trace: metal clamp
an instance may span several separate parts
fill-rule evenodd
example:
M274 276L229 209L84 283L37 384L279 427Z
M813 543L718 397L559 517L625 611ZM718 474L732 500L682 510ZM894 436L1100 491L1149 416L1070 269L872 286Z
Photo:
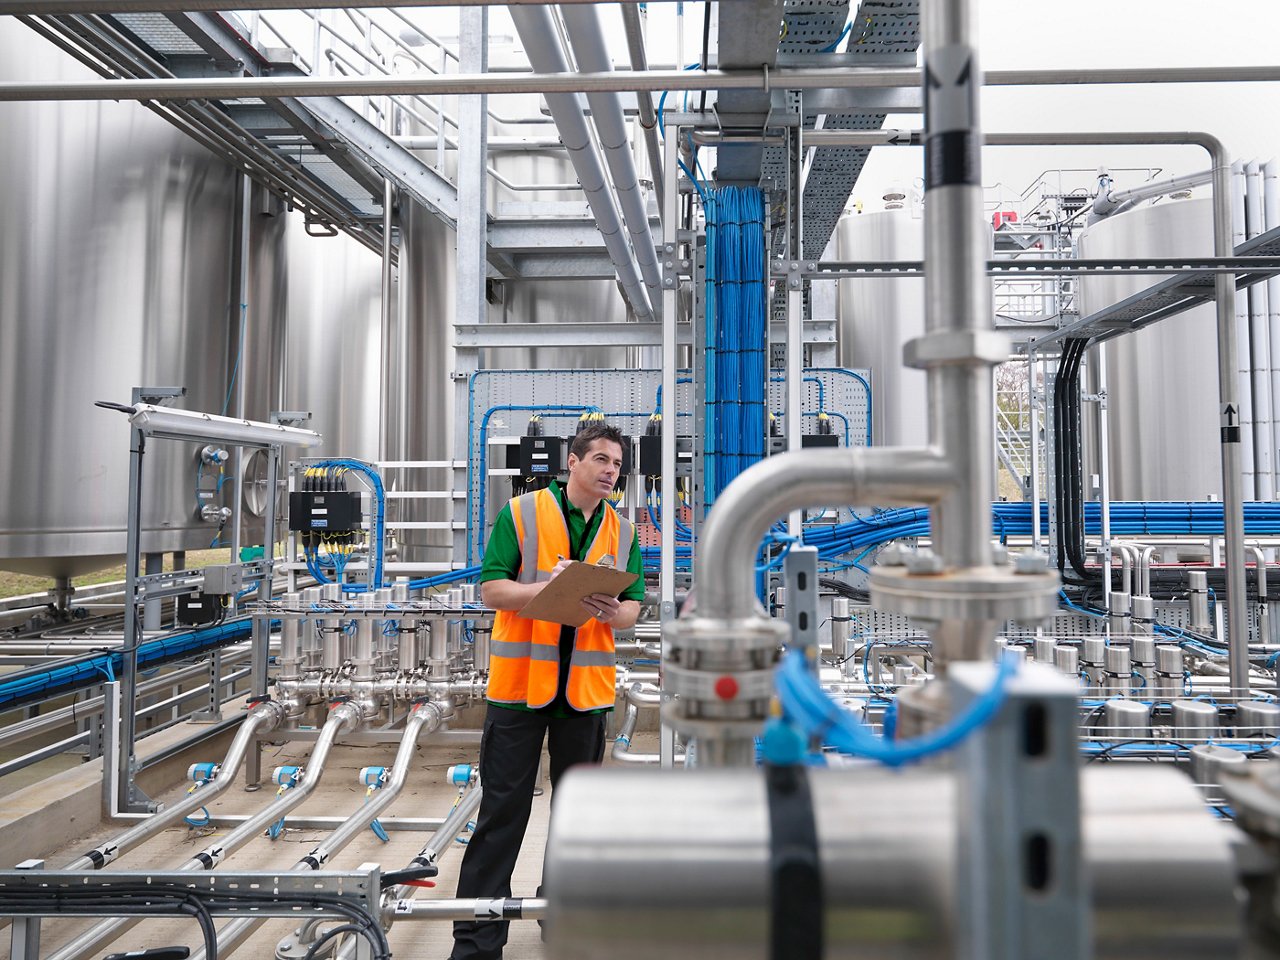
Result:
M1005 362L1010 358L1011 343L1008 335L990 330L954 331L932 333L908 342L904 348L904 365L914 368L926 368L943 365L983 363L993 365Z

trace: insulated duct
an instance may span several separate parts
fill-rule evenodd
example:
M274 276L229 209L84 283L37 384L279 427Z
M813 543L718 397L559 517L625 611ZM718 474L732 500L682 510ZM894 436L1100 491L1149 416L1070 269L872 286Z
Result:
M654 238L650 230L646 200L641 191L627 136L620 93L597 91L586 94L603 153L609 169L637 262L652 301L657 301L661 283ZM588 4L562 6L561 11L578 70L591 73L607 73L612 71L597 7Z
M613 195L609 188L599 154L591 139L586 119L576 95L546 93L545 98L591 209L624 293L639 321L654 320L654 314L623 231L624 227ZM572 72L556 34L550 11L542 6L512 5L509 10L534 71L567 74Z

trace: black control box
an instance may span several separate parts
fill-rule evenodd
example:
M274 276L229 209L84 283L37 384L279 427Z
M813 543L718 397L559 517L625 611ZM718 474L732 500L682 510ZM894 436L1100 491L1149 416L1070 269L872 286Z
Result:
M834 433L828 434L807 434L802 436L802 448L821 447L838 447L840 444L838 435Z
M193 626L209 623L217 619L221 611L222 599L214 595L202 593L179 595L176 600L177 619L180 624Z
M642 435L639 439L639 453L640 475L651 478L661 477L662 470L661 436ZM693 441L691 437L676 436L676 477L692 476Z
M563 472L564 468L563 446L564 442L563 438L552 436L521 436L519 446L519 469L524 477L553 477Z
M359 495L349 491L308 492L291 492L289 503L289 529L295 531L344 533L361 529L362 515Z

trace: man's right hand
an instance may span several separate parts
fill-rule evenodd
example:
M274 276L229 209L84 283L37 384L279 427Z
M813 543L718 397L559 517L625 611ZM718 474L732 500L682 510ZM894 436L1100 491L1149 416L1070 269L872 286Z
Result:
M571 565L573 561L565 559L561 559L552 570L550 574L549 580L553 580L565 569Z

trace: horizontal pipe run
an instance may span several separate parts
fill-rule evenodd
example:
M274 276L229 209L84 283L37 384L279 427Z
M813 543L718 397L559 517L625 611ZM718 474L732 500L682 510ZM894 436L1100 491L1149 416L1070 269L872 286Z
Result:
M417 817L392 817L380 819L380 823L387 832L436 832L444 822L443 818ZM333 830L345 822L348 818L343 816L293 816L289 818L289 826L302 830ZM217 828L238 827L249 818L248 814L215 814L210 814L209 825Z
M509 920L543 920L547 911L547 900L543 898L500 898L492 899L391 900L384 908L384 920L471 920L490 916L494 919Z
M792 68L771 70L645 71L617 71L602 73L451 74L447 75L309 78L169 79L0 83L0 101L69 100L166 100L356 96L562 93L686 90L788 90L919 87L921 74L916 69L804 69ZM992 71L985 74L986 86L1075 85L1213 82L1280 82L1280 66L1239 67ZM0 13L13 12L16 4L0 2ZM820 145L824 141L805 139L809 145Z
M955 485L953 466L934 448L846 448L782 453L749 467L720 494L706 521L697 559L697 616L730 619L742 617L759 606L755 593L755 565L760 544L773 522L794 510L818 506L896 506L934 504Z

